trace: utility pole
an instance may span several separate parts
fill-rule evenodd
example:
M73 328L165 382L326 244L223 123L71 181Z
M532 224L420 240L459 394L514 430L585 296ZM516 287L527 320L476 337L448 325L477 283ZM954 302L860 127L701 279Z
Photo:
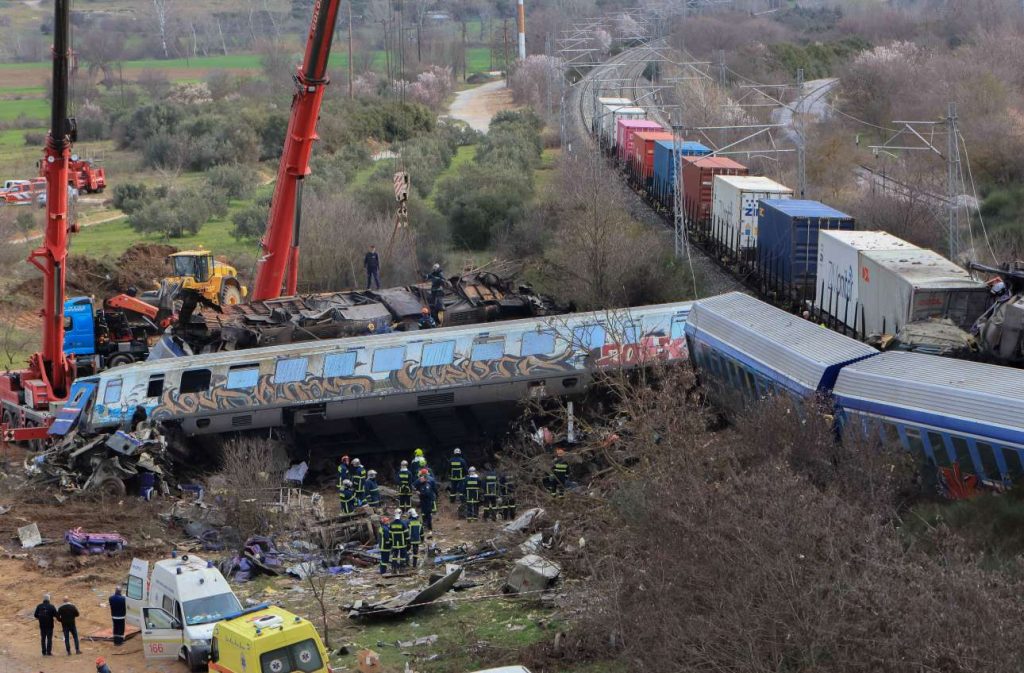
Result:
M948 205L947 212L949 244L949 259L955 262L959 251L959 231L957 213L957 205L960 169L960 161L957 122L958 118L956 102L949 102L946 121L947 125L947 193Z
M727 84L727 72L725 58L725 50L721 49L717 51L719 71L719 85L724 89Z
M518 43L518 60L525 60L526 56L525 11L524 0L517 0Z
M348 4L348 95L349 99L353 99L354 95L353 82L353 48L352 15L352 0Z
M503 62L503 70L505 74L506 84L506 88L508 85L508 79L509 75L508 66L509 51L508 36L508 20L506 17L503 21L503 49L504 53Z
M797 173L798 195L800 199L804 199L806 194L806 159L805 155L806 149L806 137L804 125L801 113L801 106L803 101L804 69L798 67L796 77L796 100L793 113L796 132L798 136L797 149Z
M673 178L674 186L673 198L674 254L677 259L682 258L685 244L686 226L684 211L682 173L682 156L683 140L682 111L672 114L673 118L672 130L673 134L673 155L672 160L674 172Z

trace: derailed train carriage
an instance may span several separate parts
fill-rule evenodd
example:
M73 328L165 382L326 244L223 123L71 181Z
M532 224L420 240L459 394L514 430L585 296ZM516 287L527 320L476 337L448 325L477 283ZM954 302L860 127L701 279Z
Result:
M686 358L684 327L691 303L683 302L606 313L602 312L285 345L239 351L228 351L149 362L111 370L77 381L57 427L61 433L77 422L86 433L123 426L141 406L150 419L184 437L212 436L275 428L292 434L299 452L331 456L362 447L380 451L485 442L499 437L487 436L516 416L524 399L584 394L598 371L610 367L636 366L655 360L678 361Z

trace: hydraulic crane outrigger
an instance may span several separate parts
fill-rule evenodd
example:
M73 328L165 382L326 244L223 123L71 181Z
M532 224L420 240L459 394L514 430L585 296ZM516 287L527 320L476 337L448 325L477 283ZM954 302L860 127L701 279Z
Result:
M313 142L317 139L316 127L326 86L329 82L326 72L341 0L317 0L314 6L304 59L295 76L296 90L292 103L290 119L269 214L267 230L261 242L262 255L257 264L252 300L259 301L280 297L283 289L286 295L296 294L299 251L299 236L303 179L310 173L309 164Z
M65 281L68 238L78 228L69 220L68 199L68 180L71 145L77 139L75 120L67 117L69 64L71 57L69 34L70 0L55 0L51 119L51 125L44 152L42 172L47 182L47 220L43 244L29 255L28 261L43 273L42 337L41 350L31 356L25 370L4 372L0 377L0 400L3 404L3 439L9 441L45 439L51 406L66 399L74 377L74 364L63 353Z

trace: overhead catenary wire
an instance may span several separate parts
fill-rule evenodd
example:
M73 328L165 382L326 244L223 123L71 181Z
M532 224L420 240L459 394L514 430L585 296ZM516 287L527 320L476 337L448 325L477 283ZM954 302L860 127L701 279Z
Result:
M989 238L980 206L980 201L977 190L971 167L970 159L965 138L963 137L962 133L958 132L958 136L963 149L965 162L967 168L967 172L970 182L973 196L979 203L978 214L978 218L986 246L993 260L997 260L995 252Z

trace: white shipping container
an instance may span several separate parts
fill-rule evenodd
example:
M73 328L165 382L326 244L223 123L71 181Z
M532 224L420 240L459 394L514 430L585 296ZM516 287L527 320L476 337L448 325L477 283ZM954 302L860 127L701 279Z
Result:
M712 235L735 252L751 251L756 248L758 220L758 202L763 199L792 199L793 190L766 177L752 176L715 175L713 185L712 216Z
M859 315L859 280L861 273L860 252L872 250L911 250L919 247L882 231L854 231L820 230L818 242L818 274L816 288L815 305L821 313L833 316L842 324L860 330Z
M646 119L646 110L638 107L625 107L615 104L610 105L604 105L601 122L601 133L604 144L607 149L614 146L616 138L616 130L618 119Z
M875 250L860 252L859 298L863 309L863 322L866 334L890 333L895 334L909 323L935 318L949 318L962 329L968 330L987 307L989 292L985 283L972 279L968 272L935 252L927 249Z

